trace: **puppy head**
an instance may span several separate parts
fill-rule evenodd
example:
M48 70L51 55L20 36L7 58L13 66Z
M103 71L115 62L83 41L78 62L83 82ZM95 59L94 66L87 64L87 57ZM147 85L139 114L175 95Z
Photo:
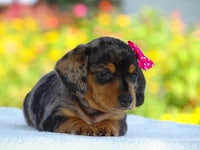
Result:
M61 58L57 63L55 69L58 73L63 82L69 90L79 98L84 98L90 106L92 108L100 111L105 112L130 109L143 103L144 99L145 79L142 72L138 67L136 57L134 53L127 44L117 39L109 37L103 37L94 40L84 45L80 45L72 51Z

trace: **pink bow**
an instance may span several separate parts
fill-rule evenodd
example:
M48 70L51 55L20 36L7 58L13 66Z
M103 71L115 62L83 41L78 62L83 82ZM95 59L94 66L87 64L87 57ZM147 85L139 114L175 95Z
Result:
M134 43L130 41L128 41L128 43L129 47L133 50L136 55L137 59L138 65L141 69L147 70L151 68L152 66L153 68L154 62L153 64L152 60L149 59L145 56L144 55L139 47Z

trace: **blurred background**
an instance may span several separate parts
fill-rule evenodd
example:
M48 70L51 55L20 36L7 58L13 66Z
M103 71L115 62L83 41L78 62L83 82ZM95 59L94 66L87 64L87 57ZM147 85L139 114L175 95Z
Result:
M131 40L138 44L146 55L154 61L155 65L152 69L144 72L147 82L144 105L128 112L160 120L168 120L185 123L194 124L200 124L200 0L180 0L176 1L172 0L161 1L157 0L93 0L6 0L0 0L0 106L18 107L22 109L22 104L25 96L42 76L53 69L56 61L67 52L79 44L84 43L101 36L112 36L125 41Z

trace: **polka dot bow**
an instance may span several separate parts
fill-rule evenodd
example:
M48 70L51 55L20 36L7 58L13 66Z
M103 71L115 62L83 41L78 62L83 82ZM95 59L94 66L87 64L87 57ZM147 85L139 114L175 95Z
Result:
M153 64L152 60L149 59L145 56L144 55L139 47L134 43L130 41L128 41L128 43L129 47L133 50L136 55L137 59L138 65L141 69L147 70L151 68L152 66L153 68L154 62Z

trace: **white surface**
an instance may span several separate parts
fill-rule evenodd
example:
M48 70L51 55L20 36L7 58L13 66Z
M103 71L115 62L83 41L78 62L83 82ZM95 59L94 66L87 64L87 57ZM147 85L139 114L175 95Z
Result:
M93 137L64 134L45 132L40 132L26 125L21 109L0 107L0 150L47 150L75 150L73 149L82 150L135 150L200 150L200 126L179 124L170 122L163 122L149 119L133 115L128 115L128 131L126 135L121 137Z

